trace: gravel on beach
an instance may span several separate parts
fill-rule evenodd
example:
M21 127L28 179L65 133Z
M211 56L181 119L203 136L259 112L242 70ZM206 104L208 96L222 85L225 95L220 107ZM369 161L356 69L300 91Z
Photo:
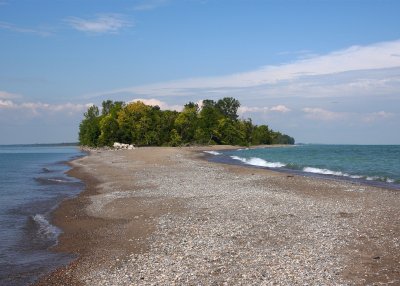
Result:
M99 180L96 193L89 196L85 211L87 216L111 221L112 227L100 226L91 233L103 233L104 237L100 244L82 254L82 263L69 272L83 285L382 285L400 285L400 201L399 192L371 187L348 182L302 177L258 169L212 163L201 159L208 155L191 148L141 148L127 151L97 151L73 164ZM139 224L142 228L142 233L134 233ZM119 242L107 245L107 241L113 241L116 236ZM125 247L112 247L124 243Z

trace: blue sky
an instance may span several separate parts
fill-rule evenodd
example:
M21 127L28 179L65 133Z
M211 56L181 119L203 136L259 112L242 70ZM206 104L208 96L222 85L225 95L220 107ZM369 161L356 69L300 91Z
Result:
M400 16L400 1L378 0L343 1L261 0L78 0L0 0L0 144L66 142L76 141L79 123L88 104L100 105L106 99L130 101L139 98L149 104L156 104L165 109L180 109L186 102L234 96L242 103L240 114L243 118L251 117L256 124L264 124L295 137L297 142L316 143L400 144Z

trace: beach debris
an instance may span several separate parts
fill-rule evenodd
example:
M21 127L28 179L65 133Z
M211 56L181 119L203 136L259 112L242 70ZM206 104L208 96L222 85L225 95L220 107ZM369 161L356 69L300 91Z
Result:
M134 146L130 144L127 144L116 142L115 141L113 145L114 149L119 150L127 149L128 150L132 150L136 148Z

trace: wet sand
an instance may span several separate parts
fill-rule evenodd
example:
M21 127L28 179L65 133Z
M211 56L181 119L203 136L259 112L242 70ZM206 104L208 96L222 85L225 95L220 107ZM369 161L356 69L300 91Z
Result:
M204 147L190 148L162 148L158 147L119 151L94 151L88 156L72 162L71 175L85 181L85 191L76 198L63 202L54 215L54 223L63 229L59 245L53 250L77 254L77 260L39 280L36 285L157 285L239 285L372 285L380 283L400 285L400 192L344 182L289 175L265 170L212 163L205 160ZM209 147L210 151L222 147Z

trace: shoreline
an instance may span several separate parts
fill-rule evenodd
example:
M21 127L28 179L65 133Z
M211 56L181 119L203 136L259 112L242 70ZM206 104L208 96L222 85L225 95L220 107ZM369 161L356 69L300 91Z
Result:
M371 180L360 178L353 178L349 176L332 175L328 174L307 172L300 170L292 169L284 167L274 168L247 164L231 158L224 158L213 155L215 154L210 154L206 160L212 163L217 163L229 165L233 165L246 168L251 168L271 171L272 172L276 172L288 175L299 176L331 181L336 182L343 182L351 184L355 184L363 186L378 188L395 191L400 191L400 184L396 184Z
M82 285L94 283L101 285L113 281L120 285L135 283L144 285L154 283L152 259L158 258L161 264L167 257L181 267L164 266L165 282L228 282L243 283L260 279L265 282L277 281L289 285L290 277L278 272L273 275L267 271L279 266L291 271L295 278L300 279L301 269L293 265L294 261L308 267L314 282L354 281L350 284L381 282L388 282L399 275L399 250L395 248L399 224L398 196L393 191L320 179L294 176L263 169L206 162L204 150L226 150L225 146L206 148L202 147L170 148L157 147L141 148L129 151L93 151L85 157L73 161L70 174L86 183L86 189L76 198L63 202L54 214L54 223L64 231L55 250L79 255L76 261L39 280L35 285ZM321 269L312 270L313 251L335 266L329 270L320 265ZM278 248L290 256L292 260L256 256L268 249L273 254ZM210 250L220 266L215 269L210 261L197 261L198 256ZM292 232L286 229L297 229L309 252L297 249L298 240ZM243 269L235 262L250 256L246 263L262 270ZM204 239L210 244L204 250L197 240L196 230L203 232ZM180 259L166 249L166 245L173 245L184 259ZM326 244L332 248L320 249L315 245L317 237L320 244L327 240ZM210 227L220 228L223 224L227 229L216 235ZM235 202L240 205L250 203L254 212L236 206ZM255 247L259 244L263 246L256 253L246 245L246 241ZM232 254L228 257L225 250L243 252L241 258ZM383 225L368 225L367 219L378 219ZM240 215L235 223L224 215L233 211L232 216ZM334 277L332 281L318 272L323 269ZM191 248L176 242L183 240L192 241ZM243 222L245 217L247 223L258 225L258 229L248 228ZM308 226L310 222L315 228L304 232L300 226ZM238 268L237 272L245 277L237 277L228 270ZM225 196L228 189L237 202ZM147 273L142 277L137 277L131 273ZM195 274L194 281L185 274ZM172 277L173 270L181 275ZM160 257L163 248L168 253ZM353 227L360 228L355 235ZM195 269L190 261L197 262ZM184 220L188 215L194 220ZM321 227L327 233L319 233ZM303 283L311 278L303 277ZM327 223L335 225L332 230ZM310 216L310 207L315 214ZM316 237L311 230L321 235ZM214 191L207 195L212 187Z
M280 162L277 163L264 161L264 159L255 157L255 159L259 159L264 162L260 163L245 162L242 160L247 158L233 158L235 154L226 155L224 151L233 151L249 150L269 148L283 148L300 146L302 145L259 145L249 148L221 149L222 153L205 151L211 156L208 156L208 161L215 163L220 163L230 165L261 169L292 175L302 176L319 179L336 181L369 186L379 188L400 191L400 181L384 177L379 177L356 174L351 175L344 171L333 171L329 169L304 166L299 169L288 167ZM269 164L279 164L284 166L263 166L262 163ZM305 171L304 168L313 169L312 171Z

